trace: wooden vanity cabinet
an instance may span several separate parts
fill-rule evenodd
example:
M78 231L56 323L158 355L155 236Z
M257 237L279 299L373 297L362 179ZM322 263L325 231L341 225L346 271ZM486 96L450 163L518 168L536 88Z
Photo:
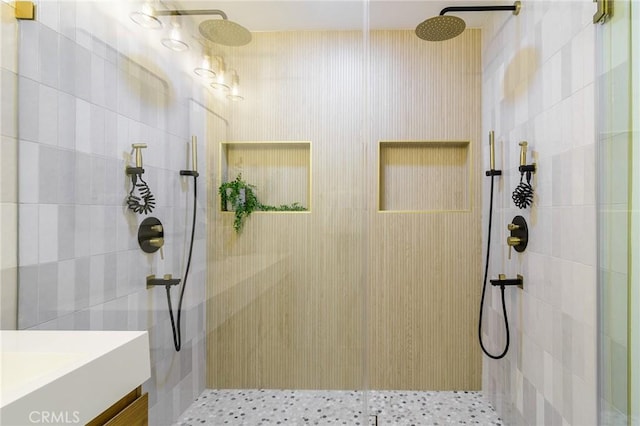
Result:
M148 426L148 393L142 394L142 387L140 386L114 404L87 424L87 426Z

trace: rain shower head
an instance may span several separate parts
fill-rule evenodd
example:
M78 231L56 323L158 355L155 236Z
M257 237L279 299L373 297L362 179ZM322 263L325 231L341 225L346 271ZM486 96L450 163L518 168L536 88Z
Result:
M443 8L439 16L430 18L420 23L415 30L416 35L421 39L429 41L444 41L455 37L461 34L467 26L464 20L455 16L444 16L449 12L464 12L487 11L512 11L513 15L518 15L521 7L521 1L516 1L512 6L458 6Z
M199 26L200 34L208 40L214 43L229 46L242 46L248 44L252 38L251 33L244 27L234 22L227 19L212 19L203 21Z

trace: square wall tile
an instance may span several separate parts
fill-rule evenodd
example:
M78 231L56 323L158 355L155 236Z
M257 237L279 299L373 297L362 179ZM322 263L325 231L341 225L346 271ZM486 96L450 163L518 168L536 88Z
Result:
M35 326L38 322L39 303L38 292L38 265L31 266L21 266L18 270L19 283L18 290L18 329L27 329Z
M38 207L38 226L39 238L38 243L39 263L57 262L58 258L58 205L46 204L40 204Z
M38 57L40 83L57 89L59 84L59 37L57 32L45 26L41 26L39 34ZM41 20L42 11L38 6L38 20ZM53 3L57 4L57 0L53 2L43 2L49 4Z
M40 86L36 81L21 76L18 81L18 130L21 140L25 140L37 142L39 138L39 126L40 96L39 92Z
M41 323L55 319L58 315L58 264L54 262L55 263L43 263L38 266L38 323Z
M40 40L39 33L42 26L37 20L32 21L26 20L19 25L19 42L18 46L21 53L18 56L18 69L21 76L26 77L35 81L39 81L40 77L39 66L39 42Z
M75 203L78 205L90 205L93 201L92 196L93 198L91 182L93 178L91 156L87 154L76 151L75 154Z
M42 144L53 145L58 145L58 91L55 89L45 85L40 85L38 122L39 132L39 140Z
M92 150L91 147L91 105L87 102L81 99L76 98L76 103L75 110L76 114L75 123L75 149L80 152L90 154Z
M18 103L18 78L17 74L5 69L0 69L0 92L1 96L0 103L0 135L16 138L18 133L17 131L18 127L17 117Z
M57 185L58 185L58 202L61 204L65 204L70 205L75 203L76 199L76 156L74 151L68 150L58 150L58 157L59 161Z
M18 173L18 142L15 138L7 136L0 136L0 203L17 203L18 189L17 179Z
M18 295L17 272L17 267L12 267L14 268L2 269L0 271L0 330L12 330L17 329L17 311Z
M92 66L91 57L91 52L83 47L75 45L75 73L76 77L75 84L75 95L79 98L91 103L91 70Z
M76 258L75 263L75 272L74 307L76 311L85 309L89 307L90 299L90 281L91 277L90 270L90 257L82 257L80 258Z
M75 139L76 131L76 98L69 94L64 92L59 92L58 105L58 146L65 149L74 150L76 145Z
M106 98L105 75L105 60L100 56L93 52L91 59L92 63L91 68L91 94L92 102L98 106L102 107L106 106L105 100Z
M59 152L57 148L44 145L40 145L38 160L38 176L39 180L38 187L39 203L51 204L58 203L59 199L59 176L60 174L59 169L60 165L59 156Z
M57 299L59 314L65 316L75 311L75 280L76 266L74 258L69 260L65 260L58 263L58 288Z
M94 306L105 302L105 292L104 287L105 281L105 256L103 255L90 256L90 280L86 283L90 289L90 305Z
M0 269L6 269L15 268L18 264L17 246L18 230L18 205L11 203L0 203L0 233L2 234L2 238L0 241Z
M75 238L74 245L76 258L80 258L89 255L91 244L91 208L87 205L75 205L75 215L74 219L75 227Z
M70 95L75 96L76 92L75 82L77 73L76 72L76 46L72 39L61 36L59 39L59 53L60 51L58 66L59 64L59 84L58 86L60 90ZM74 5L76 3L70 2L68 3ZM79 73L77 77L81 77Z
M58 211L58 256L59 260L72 259L75 257L75 235L76 227L75 222L76 207L72 205L60 205Z
M103 108L96 105L91 105L91 120L90 125L91 127L90 136L91 154L103 156L105 155L105 113Z
M57 33L60 29L60 12L61 6L66 8L66 4L70 1L65 1L61 4L60 0L48 0L46 1L40 1L37 5L37 13L38 21L47 26L48 28Z
M20 266L36 265L39 261L39 241L40 237L39 232L39 205L20 204L18 209L20 218L18 236L19 234L18 247L18 261ZM22 277L20 279L22 283Z
M90 219L90 251L91 255L101 254L105 253L106 227L105 228L106 218L106 211L104 206L93 205L89 207Z

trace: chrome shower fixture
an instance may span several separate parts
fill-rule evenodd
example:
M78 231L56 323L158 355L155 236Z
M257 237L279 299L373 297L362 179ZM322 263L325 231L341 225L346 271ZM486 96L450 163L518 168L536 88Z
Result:
M159 29L163 27L162 21L157 17L164 16L178 17L183 16L218 15L222 19L212 19L203 21L199 26L199 30L201 35L208 40L214 43L229 46L242 46L248 44L252 38L251 33L241 25L229 20L226 14L221 10L214 9L192 10L155 10L149 3L145 3L140 11L136 11L130 14L130 18L136 23L146 28Z
M432 41L442 41L454 38L462 33L466 27L465 21L457 16L445 16L446 13L453 12L499 11L512 11L513 15L518 15L520 11L521 5L521 1L516 1L512 6L457 6L447 7L441 10L439 16L429 18L418 25L415 30L416 35L423 40Z

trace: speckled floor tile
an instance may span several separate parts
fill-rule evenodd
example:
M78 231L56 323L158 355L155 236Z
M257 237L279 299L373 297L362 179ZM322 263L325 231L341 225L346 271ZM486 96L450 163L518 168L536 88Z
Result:
M367 426L376 424L373 415L377 415L378 425L416 426L447 425L502 425L502 422L488 400L479 392L425 392L403 391L370 391L365 393L350 391L264 390L214 390L206 389L173 426L222 425L241 425L245 426L272 425L330 425ZM368 398L369 402L368 412L365 407L363 398Z

